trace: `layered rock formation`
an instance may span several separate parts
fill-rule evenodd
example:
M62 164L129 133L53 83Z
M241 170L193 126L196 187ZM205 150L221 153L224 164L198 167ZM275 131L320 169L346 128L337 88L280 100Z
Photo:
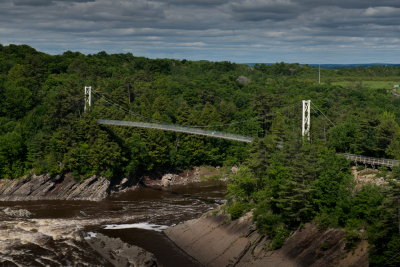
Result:
M110 191L110 181L104 177L100 177L95 175L81 182L74 180L71 175L51 177L50 175L41 175L39 176L34 175L19 179L10 180L6 179L0 179L0 201L13 201L36 200L86 200L97 201L106 197Z
M155 267L160 266L157 261L156 257L151 253L137 246L130 245L121 241L120 239L107 237L107 236L97 233L96 236L86 240L89 245L113 265L119 267L119 266L124 267L130 266L135 267L135 266L148 267Z
M367 242L361 242L355 250L350 251L345 248L344 233L338 229L319 230L314 224L306 224L304 228L295 232L285 243L283 247L273 251L267 249L270 241L267 237L259 234L252 223L252 217L250 213L236 221L230 222L228 216L221 214L212 216L210 212L200 218L186 222L170 228L165 231L166 235L187 253L206 266L269 266L280 267L303 266L368 266L368 246Z
M53 177L49 175L28 175L19 179L0 179L0 201L14 201L37 200L81 200L98 201L103 199L112 193L128 190L137 186L140 182L146 186L155 187L165 187L179 185L186 185L192 183L197 183L203 180L206 180L218 175L221 176L221 172L217 168L209 167L197 167L192 170L186 171L179 174L166 174L161 177L151 178L147 177L143 177L139 179L131 178L133 179L123 178L117 184L113 184L105 177L94 175L82 181L76 180L73 178L72 174L60 175ZM226 177L218 179L226 182Z

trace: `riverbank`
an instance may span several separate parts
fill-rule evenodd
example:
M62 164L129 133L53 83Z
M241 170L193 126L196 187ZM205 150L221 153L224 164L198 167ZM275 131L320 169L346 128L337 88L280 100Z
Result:
M135 253L142 255L143 249L154 255L158 264L165 267L188 266L202 266L180 249L162 233L161 229L198 217L205 212L217 206L225 196L225 187L217 183L198 183L200 184L164 188L161 190L154 188L143 187L118 193L99 201L77 201L53 200L0 202L0 266L45 266L112 266L111 260L123 263L137 261L143 262ZM153 265L154 261L150 259L149 264Z
M140 185L155 188L165 188L177 186L184 186L205 181L217 181L226 182L228 176L232 174L236 169L234 167L230 169L205 166L206 167L198 167L179 173L168 173L161 176L151 177L146 176L139 178L124 178L117 182L112 183L106 177L95 175L83 180L78 180L74 179L72 174L52 176L47 174L43 175L28 175L19 179L0 179L0 201L17 201L40 200L77 200L100 201L113 194L135 189Z
M366 241L362 241L355 249L350 250L346 249L343 230L337 229L320 230L313 224L307 224L301 229L293 233L286 241L282 248L272 251L268 249L269 242L268 237L259 234L252 222L251 212L236 221L231 221L227 215L214 213L217 211L211 211L196 219L188 221L165 230L165 234L183 250L201 263L206 266L275 266L279 267L304 266L368 266L368 245Z
M237 166L229 167L220 167L204 166L199 167L195 167L192 169L188 170L178 173L169 173L165 174L160 177L153 178L146 176L141 179L142 183L146 186L153 187L164 188L176 186L184 186L189 184L193 184L208 181L218 181L222 183L226 183L231 175L235 174L238 170Z
M66 175L58 175L54 177L47 175L29 175L23 178L10 180L8 179L0 179L0 201L15 201L38 200L81 200L98 201L103 199L110 194L110 181L103 177L95 175L81 182L74 179L70 173Z

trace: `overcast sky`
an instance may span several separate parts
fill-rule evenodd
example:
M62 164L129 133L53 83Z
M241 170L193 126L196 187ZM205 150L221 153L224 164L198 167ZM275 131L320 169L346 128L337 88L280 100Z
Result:
M400 0L201 0L0 0L0 43L4 45L11 44L27 44L41 51L53 54L59 54L67 50L89 53L96 53L103 50L109 53L123 53L130 52L137 56L144 56L152 58L169 58L220 61L224 60L241 63L260 62L341 63L400 63Z

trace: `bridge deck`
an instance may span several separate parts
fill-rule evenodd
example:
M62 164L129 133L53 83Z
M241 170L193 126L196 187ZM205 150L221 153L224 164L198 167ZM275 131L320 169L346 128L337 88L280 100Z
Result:
M376 165L384 166L392 168L393 167L398 166L400 165L400 161L391 159L379 158L368 157L360 155L351 154L347 153L344 153L340 155L342 155L347 159L357 163L367 164L375 166Z
M143 128L162 130L192 134L206 136L210 137L236 141L248 143L252 142L255 138L234 134L224 133L216 131L199 129L190 127L173 125L138 122L127 121L111 120L106 120L100 119L97 121L99 124L106 125L123 126ZM368 164L375 166L384 166L392 168L396 166L400 166L400 161L398 160L379 158L367 157L365 156L346 153L341 153L345 158L356 163Z
M206 136L216 138L231 140L248 143L252 142L255 139L251 137L219 132L218 131L206 130L201 129L182 126L171 125L140 122L125 121L113 120L106 120L100 119L97 121L99 124L106 125L123 126L143 128L154 129L169 131L185 133Z

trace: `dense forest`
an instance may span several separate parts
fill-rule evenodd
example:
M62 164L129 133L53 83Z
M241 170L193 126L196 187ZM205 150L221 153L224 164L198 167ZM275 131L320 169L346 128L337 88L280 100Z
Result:
M359 240L367 239L371 245L370 263L376 266L397 266L400 262L400 201L399 168L388 173L386 186L366 185L360 189L355 187L349 163L337 153L347 152L369 156L400 159L400 100L395 89L368 87L362 81L391 81L400 78L400 67L382 66L321 71L322 83L318 83L318 70L306 65L279 63L272 65L259 64L252 66L223 62L194 61L163 59L149 59L128 54L109 54L105 52L89 55L68 51L60 55L47 55L25 45L0 46L0 178L17 178L30 173L43 174L72 173L78 181L96 173L112 179L178 171L201 165L226 166L239 165L240 169L228 186L229 195L228 210L234 219L253 209L258 229L272 237L271 249L280 247L287 236L307 222L314 221L322 227L344 227L350 250ZM161 131L98 125L96 119L111 119L141 121L193 126L256 137L251 145L225 140ZM301 137L301 99L311 99L313 104L310 141ZM87 84L93 87L93 105L88 112L83 113L84 99L83 89ZM350 84L341 85L344 80Z

